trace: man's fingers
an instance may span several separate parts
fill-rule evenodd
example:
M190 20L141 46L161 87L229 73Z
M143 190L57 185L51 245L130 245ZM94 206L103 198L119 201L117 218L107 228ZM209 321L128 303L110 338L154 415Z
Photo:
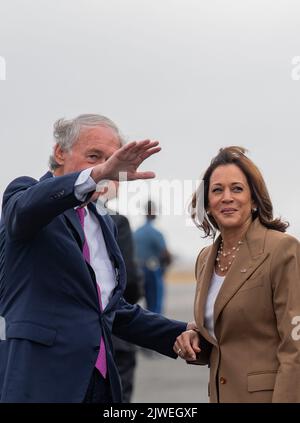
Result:
M178 354L178 352L180 349L179 344L176 342L178 341L176 341L173 347L173 351L177 354Z
M156 153L160 151L162 147L158 147L159 143L158 141L145 140L145 141L136 142L132 142L124 146L119 150L115 153L120 159L125 160L141 159L144 160L151 155Z
M198 339L200 338L193 338L192 341L192 347L195 352L198 353L202 350L201 349L199 345L200 340Z
M132 144L134 143L132 150L134 153L139 150L147 148L148 146L151 142L151 140L147 139L148 140L138 141L132 142L126 145Z
M146 140L144 141L137 142L135 146L132 151L133 153L140 154L150 149L159 145L159 142L157 141Z
M128 151L134 148L135 146L136 148L137 143L138 142L135 141L131 142L122 146L120 150L117 151L123 150L121 151Z
M196 360L196 354L192 347L189 345L188 345L184 348L183 352L182 357L187 360Z
M177 338L175 343L174 346L174 351L182 358L186 360L195 360L196 358L196 354L193 348L192 347L192 340L193 335L188 332L184 332Z
M155 173L151 171L138 172L137 170L143 161L152 155L158 153L161 149L158 141L145 140L141 141L133 141L123 146L112 155L108 161L100 165L94 167L94 180L97 182L101 177L105 177L105 179L120 180L120 173L127 174L127 179L122 178L122 180L126 180L130 181L140 179L151 179L156 177ZM98 166L101 167L96 175L96 168L98 171Z
M155 173L151 171L145 171L143 172L136 172L131 178L129 174L128 176L128 180L145 179L151 179L156 177Z
M157 152L161 151L161 147L154 147L156 148L152 148L141 154L140 157L141 157L143 161L144 160L154 154L159 153Z
M146 140L136 141L136 147L144 147L151 143L151 140L149 139L144 139Z

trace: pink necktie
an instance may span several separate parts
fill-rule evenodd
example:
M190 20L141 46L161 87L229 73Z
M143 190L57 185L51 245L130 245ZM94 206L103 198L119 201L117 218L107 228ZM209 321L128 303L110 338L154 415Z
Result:
M107 371L106 354L105 345L103 337L101 337L100 344L99 354L98 355L95 366L99 371L104 378L106 378ZM85 259L89 264L90 262L90 253L88 245L85 236L83 247L83 255ZM76 211L80 221L82 227L84 232L84 221L85 213L84 208L77 208ZM97 284L98 297L100 306L100 310L102 311L102 306L101 293L99 285Z

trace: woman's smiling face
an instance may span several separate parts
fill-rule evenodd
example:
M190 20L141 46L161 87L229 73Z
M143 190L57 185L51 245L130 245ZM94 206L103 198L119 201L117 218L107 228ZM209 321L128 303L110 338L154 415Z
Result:
M249 185L246 176L238 166L234 164L229 164L227 165L220 165L212 172L209 183L208 202L208 210L215 220L220 230L233 228L235 229L244 227L247 223L252 221L252 208L254 206Z

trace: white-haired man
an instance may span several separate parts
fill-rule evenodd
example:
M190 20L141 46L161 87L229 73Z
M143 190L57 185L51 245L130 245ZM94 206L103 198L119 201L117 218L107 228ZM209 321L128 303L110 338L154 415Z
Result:
M117 126L110 120L100 115L82 115L70 121L60 120L55 124L54 132L56 143L50 161L51 171L38 180L28 177L21 177L11 182L4 193L2 217L0 227L0 314L6 319L6 340L0 342L0 389L2 402L121 402L121 390L117 369L113 358L111 339L112 332L126 340L175 358L172 347L176 337L187 328L185 323L170 320L126 303L122 296L126 281L125 267L115 236L115 228L109 215L99 215L93 202L100 195L96 190L97 183L103 180L118 180L120 172L126 172L129 180L153 178L154 172L139 172L138 167L146 159L160 150L158 142L147 140L123 145Z

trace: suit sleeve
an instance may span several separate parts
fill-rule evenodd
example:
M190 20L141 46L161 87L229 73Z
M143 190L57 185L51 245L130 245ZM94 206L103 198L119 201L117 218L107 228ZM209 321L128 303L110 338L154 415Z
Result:
M40 229L50 223L52 219L66 210L82 204L83 203L74 196L74 184L80 172L77 172L54 178L50 177L42 181L38 181L29 177L21 177L11 182L5 191L3 198L2 213L5 225L9 236L13 239L23 239L30 238L36 234Z
M143 309L137 305L130 305L122 298L119 305L119 309L117 310L113 326L113 334L124 340L138 345L142 347L151 349L173 358L177 358L177 354L173 353L173 345L176 339L182 332L186 330L187 323L168 319L160 315Z
M294 326L293 320L296 316L300 316L300 244L294 237L286 236L279 244L273 257L272 256L270 274L273 292L273 301L280 341L277 354L279 362L279 366L272 401L275 402L300 402L300 340L293 335Z

